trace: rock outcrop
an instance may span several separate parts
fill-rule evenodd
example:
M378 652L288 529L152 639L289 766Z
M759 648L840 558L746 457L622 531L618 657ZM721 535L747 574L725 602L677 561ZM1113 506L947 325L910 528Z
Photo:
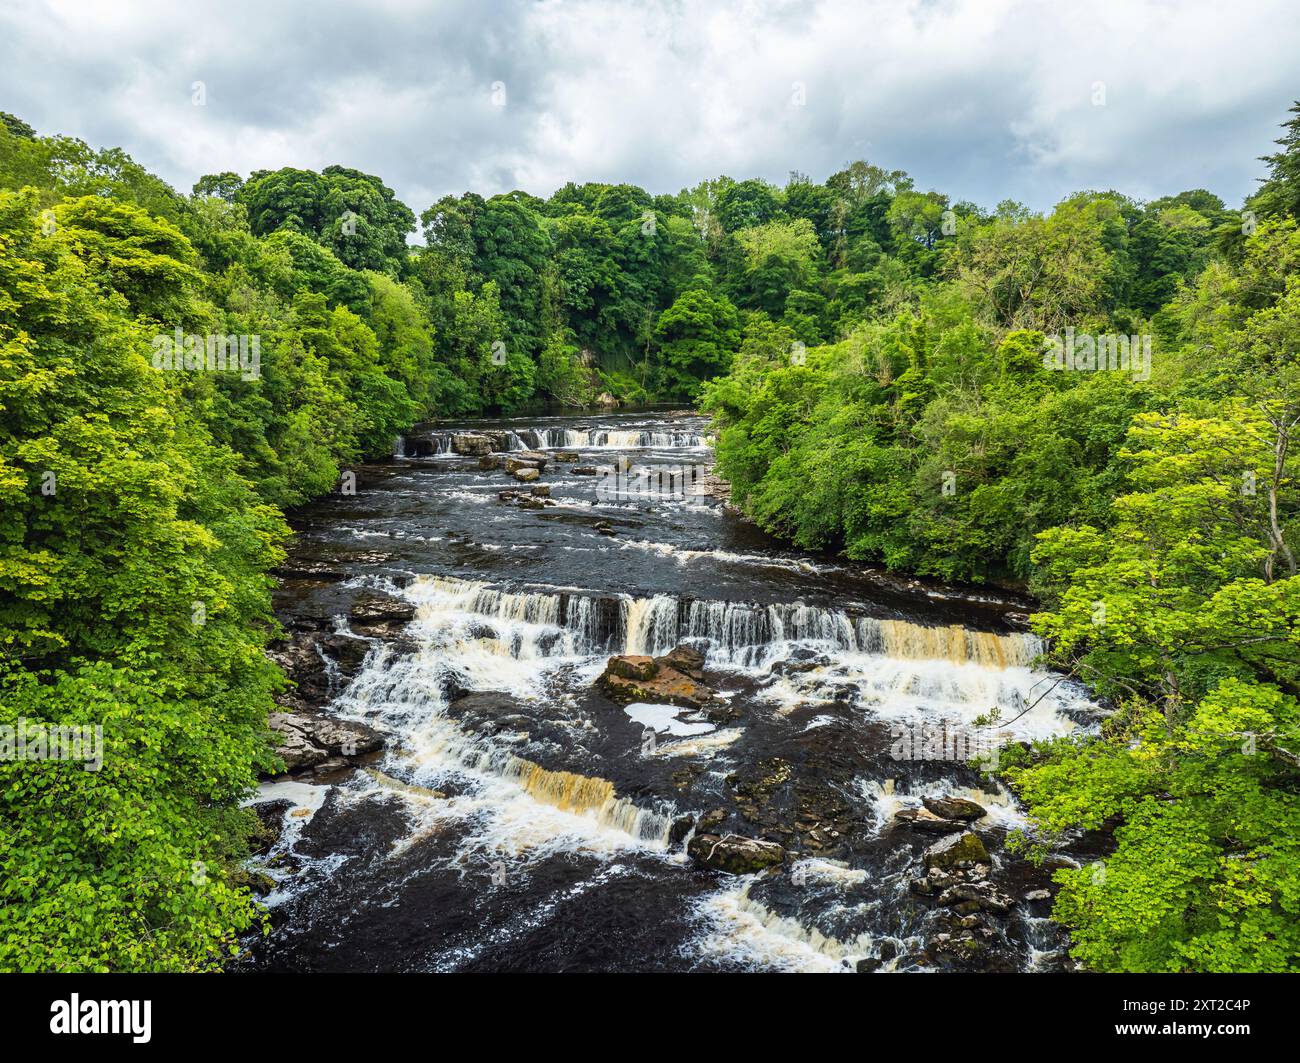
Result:
M320 715L273 712L268 721L278 740L276 752L284 762L288 772L325 766L332 758L340 758L340 766L353 758L381 749L385 743L379 732L362 724Z
M451 446L454 453L466 456L483 456L491 453L493 449L493 441L488 435L477 433L457 433L451 437Z
M620 655L611 657L604 672L596 681L599 688L615 702L644 702L678 705L699 710L714 700L715 691L677 666L682 665L701 675L702 658L697 654L693 656L673 656L684 650L687 655L693 652L683 646L660 658L632 655Z

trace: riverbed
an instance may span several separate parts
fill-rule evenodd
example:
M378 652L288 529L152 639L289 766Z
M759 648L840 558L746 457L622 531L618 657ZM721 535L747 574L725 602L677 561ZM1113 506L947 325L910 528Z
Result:
M297 533L276 603L286 621L358 640L357 667L331 676L327 712L381 731L386 749L343 766L265 784L259 800L281 818L279 839L259 863L276 881L267 899L275 928L245 962L255 969L329 971L744 971L1069 970L1065 934L1048 919L1051 872L1010 854L1004 841L1026 821L1012 795L972 765L918 739L962 730L1022 742L1096 725L1086 691L1039 666L1041 645L1022 623L1028 604L1009 592L940 586L785 548L730 511L714 488L708 422L686 410L512 418L423 427L398 442L392 461L357 468L355 493L338 493L294 515ZM942 794L976 801L987 813L972 825L990 852L989 879L1015 904L995 917L977 912L969 948L953 953L954 915L912 888L933 837L901 826L895 815ZM724 711L696 712L665 704L617 704L592 685L612 654L662 655L683 644L704 654L704 678ZM783 845L786 862L760 874L734 875L699 866L685 850L706 815L714 829ZM362 593L386 594L414 606L412 619L384 637L352 632L347 603ZM500 460L525 451L548 458L537 479L520 484ZM498 459L457 451L456 436L492 432ZM980 725L995 710L1006 724Z

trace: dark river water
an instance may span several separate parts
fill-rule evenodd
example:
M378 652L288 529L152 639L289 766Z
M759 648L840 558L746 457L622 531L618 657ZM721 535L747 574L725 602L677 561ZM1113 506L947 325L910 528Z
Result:
M320 614L348 635L347 596L383 590L415 604L415 617L397 637L373 639L359 673L338 683L328 711L382 730L389 745L367 763L327 775L265 783L258 798L283 810L284 833L264 863L279 883L268 899L276 928L247 961L255 969L341 971L839 971L865 960L882 971L944 968L931 947L939 912L908 889L931 838L895 827L893 816L929 795L964 795L989 810L976 826L993 855L993 879L1014 896L1050 884L1050 870L1021 863L1001 843L1024 819L1012 797L960 759L897 755L899 733L962 725L998 708L1010 741L1067 732L1090 720L1085 692L1033 666L1040 645L1017 622L1024 605L994 591L965 593L783 548L694 488L712 459L705 420L691 414L650 412L466 422L411 433L392 462L359 469L356 495L336 495L300 512L291 563L335 565L343 580L286 579L277 603L285 614ZM612 652L661 654L684 642L706 653L705 680L733 710L723 719L657 704L615 705L592 687ZM795 855L777 871L739 877L697 867L684 851L691 818L718 809L727 831L780 841ZM983 969L1067 969L1063 937L1037 902L1020 904L989 931ZM510 449L542 450L552 458L536 482L551 491L539 509L500 500L500 491L533 487L451 449L454 433L494 430ZM498 692L492 715L456 709L466 692Z

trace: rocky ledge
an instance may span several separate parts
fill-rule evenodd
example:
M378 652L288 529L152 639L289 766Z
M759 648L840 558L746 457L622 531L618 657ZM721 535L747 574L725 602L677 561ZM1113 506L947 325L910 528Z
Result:
M278 739L277 754L284 762L287 771L292 773L308 769L323 771L344 767L352 759L381 749L385 742L377 731L362 724L317 714L293 714L285 712L273 712L269 722Z

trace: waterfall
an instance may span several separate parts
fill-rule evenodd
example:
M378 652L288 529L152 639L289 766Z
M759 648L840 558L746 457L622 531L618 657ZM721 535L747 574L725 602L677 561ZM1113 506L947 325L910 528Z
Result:
M417 579L411 590L425 621L449 610L501 622L496 636L511 635L512 656L545 656L548 639L553 650L570 655L609 652L661 655L682 642L702 642L713 664L759 669L786 655L792 643L805 643L837 651L878 655L900 660L930 660L1000 669L1029 666L1043 651L1042 640L1031 634L972 631L959 625L933 626L856 615L846 610L795 603L762 606L749 603L678 598L672 595L603 597L562 590L503 590L481 582L428 576Z
M529 803L543 805L580 820L602 832L615 832L604 844L619 848L618 836L628 836L634 843L664 849L676 814L645 808L617 795L614 783L602 778L546 768L487 739L466 733L447 713L446 681L463 663L436 642L404 657L386 649L371 660L335 706L354 718L383 721L403 734L404 750L392 755L384 771L370 774L384 789L432 801L436 790L425 782L439 781L449 773L474 775L489 785L495 807L514 806L512 824L536 815ZM552 836L557 826L553 823L538 827L544 836ZM413 776L413 782L393 776L394 770Z

